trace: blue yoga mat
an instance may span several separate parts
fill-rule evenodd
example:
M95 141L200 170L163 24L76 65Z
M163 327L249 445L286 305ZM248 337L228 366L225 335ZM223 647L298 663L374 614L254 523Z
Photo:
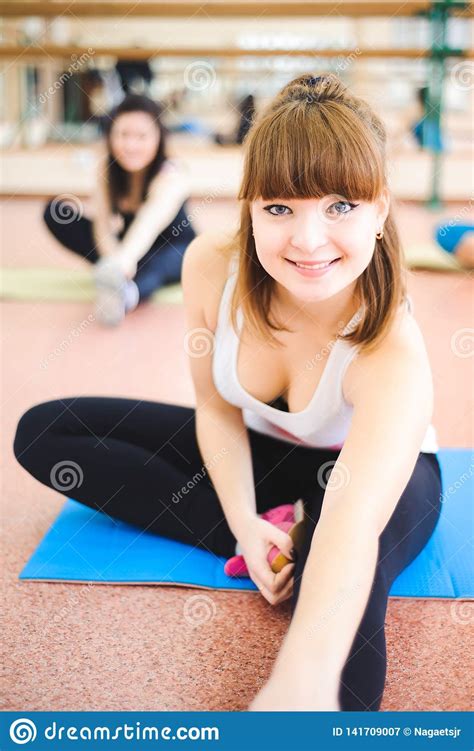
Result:
M19 578L31 580L133 584L167 584L221 589L259 591L249 578L234 579L227 577L223 570L225 559L203 550L140 530L126 523L114 520L69 498L59 515L22 571ZM472 452L464 449L443 449L438 454L443 474L443 503L441 516L433 535L422 552L397 578L390 591L390 596L428 598L468 598L473 596L472 553L472 523L471 500L473 493L474 462Z

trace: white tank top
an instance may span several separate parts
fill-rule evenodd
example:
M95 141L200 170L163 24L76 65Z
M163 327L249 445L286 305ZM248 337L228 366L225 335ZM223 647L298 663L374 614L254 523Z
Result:
M315 448L341 449L349 430L353 408L344 398L342 388L343 378L349 363L358 355L358 346L339 339L334 342L328 356L320 381L307 407L301 411L292 413L279 409L257 399L243 388L237 377L237 361L243 318L241 307L237 309L238 337L230 321L230 303L237 276L238 259L236 255L231 258L230 274L225 284L219 307L217 326L215 336L212 369L213 378L216 389L227 402L242 409L244 424L256 431L287 442ZM427 430L420 451L435 454L439 449L434 428L431 424ZM360 308L342 332L347 333L360 312ZM413 306L412 301L408 298L407 303L411 312Z

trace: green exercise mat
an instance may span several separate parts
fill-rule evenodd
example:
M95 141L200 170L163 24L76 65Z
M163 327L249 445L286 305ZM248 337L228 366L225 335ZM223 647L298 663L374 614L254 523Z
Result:
M41 268L10 268L2 269L0 273L0 292L2 299L10 299L28 301L93 302L95 295L95 290L90 270L71 270L46 267ZM182 303L183 299L181 284L175 283L161 288L152 296L152 300L164 303Z
M429 242L427 243L421 243L410 246L405 249L405 260L409 268L443 271L463 271L463 268L453 256L447 253L434 243Z

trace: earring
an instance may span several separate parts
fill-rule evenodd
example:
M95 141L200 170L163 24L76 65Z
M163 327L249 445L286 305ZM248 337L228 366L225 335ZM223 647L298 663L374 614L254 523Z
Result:
M383 230L382 230L377 233L376 234L376 238L377 240L381 240L382 239L384 235Z

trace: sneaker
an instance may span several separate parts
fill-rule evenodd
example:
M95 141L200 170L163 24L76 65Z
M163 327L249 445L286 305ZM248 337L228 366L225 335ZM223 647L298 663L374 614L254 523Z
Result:
M300 551L303 543L305 526L304 503L302 499L298 499L294 504L285 504L269 510L260 515L263 518L289 534L293 541L296 552ZM249 572L244 559L243 555L236 555L227 560L224 567L224 572L231 577L249 577ZM274 544L268 553L267 558L274 573L280 572L287 564L292 562Z
M94 267L93 276L96 289L95 316L100 323L109 326L116 326L122 322L126 313L126 296L125 292L127 283L127 279L118 265L113 259L105 258L99 261Z

